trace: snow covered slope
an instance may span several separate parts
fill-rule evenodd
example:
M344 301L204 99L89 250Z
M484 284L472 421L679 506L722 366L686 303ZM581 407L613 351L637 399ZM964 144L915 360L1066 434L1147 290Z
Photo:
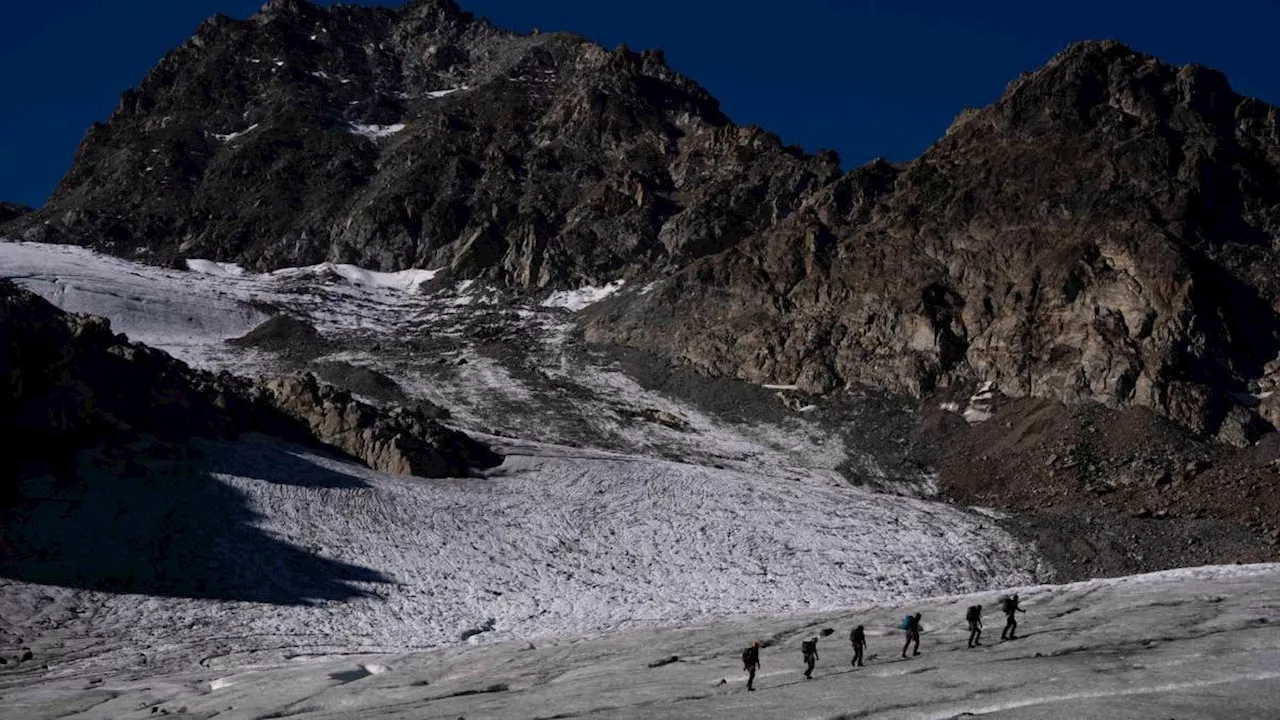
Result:
M196 262L186 271L140 265L69 247L0 243L0 270L68 310L106 315L118 329L201 367L251 374L340 361L383 371L411 398L424 398L452 409L454 424L493 442L508 460L485 477L442 481L390 476L266 440L209 446L190 476L134 479L107 474L87 481L88 495L11 520L5 536L23 539L27 549L6 557L0 588L0 645L30 646L34 658L9 669L1 705L24 717L75 711L111 697L149 712L129 688L226 689L245 669L364 654L392 655L478 645L564 643L556 637L714 623L741 613L806 612L1032 583L1046 575L1036 556L983 515L939 503L849 486L850 474L903 493L928 495L931 477L918 467L882 464L893 443L847 430L879 423L852 419L836 430L775 397L778 390L719 384L712 393L738 393L744 405L725 413L661 391L575 343L568 310L465 283L441 286L427 271L392 277L331 264L255 276L230 266ZM280 312L310 322L325 338L324 355L300 360L225 344ZM573 658L556 675L566 688L596 672ZM386 663L372 661L331 672L352 680ZM128 716L113 700L88 712L102 717ZM105 678L86 695L60 683ZM300 709L226 712L223 717L256 717ZM181 679L198 667L215 675L196 681ZM362 715L325 702L338 715Z
M40 621L74 605L69 633L92 632L96 646L67 654L56 631L34 650L53 663L55 674L87 672L144 655L150 668L179 666L195 657L221 664L325 653L396 652L454 644L697 622L731 613L804 610L1026 583L1032 579L1036 559L990 522L944 505L822 485L757 474L496 439L507 461L484 478L433 480L387 475L271 442L207 445L199 481L154 477L136 489L124 478L106 477L91 485L105 490L54 517L32 516L30 536L46 539L58 522L69 523L66 532L90 536L105 517L113 524L99 540L103 549L156 515L155 495L188 493L199 505L173 504L163 536L140 536L135 544L162 543L165 558L189 553L189 571L202 581L160 597L147 583L117 583L119 594L81 593L72 597L22 581L46 581L50 572L36 561L10 560L0 613L6 633L44 636ZM223 493L239 499L243 512L217 509ZM124 545L111 549L109 563L145 549ZM199 521L201 514L219 515L220 524ZM329 564L327 572L307 569L316 562ZM6 536L27 537L12 526ZM58 601L29 600L47 594Z
M226 344L280 312L310 323L326 338L329 353L314 362L341 362L374 369L394 379L409 397L425 399L451 410L458 429L712 465L772 471L842 485L853 475L884 490L924 496L934 491L934 476L911 463L900 464L901 446L882 437L863 438L848 429L857 423L846 418L826 422L816 413L787 410L771 391L759 387L732 423L690 401L642 386L611 358L598 356L575 340L570 310L579 310L608 293L551 296L545 305L464 281L420 292L435 273L426 270L379 274L344 265L325 264L255 275L225 264L189 260L190 272L134 263L72 246L0 242L0 271L65 310L106 316L116 329L198 367L250 375L299 369L264 351L231 347ZM705 395L729 395L720 386ZM875 427L879 421L868 417L862 424Z
M1024 589L1020 639L999 643L1000 619L989 618L984 648L965 650L964 607L980 601L991 611L997 597L991 594L877 606L829 613L727 618L684 627L461 647L412 654L335 655L235 667L210 663L181 672L159 673L143 667L103 666L88 674L0 679L0 714L16 718L139 718L178 713L195 718L403 718L424 719L585 718L786 718L938 720L962 717L1137 720L1156 718L1275 718L1280 707L1280 565L1200 568L1118 579ZM905 609L923 611L925 626L919 658L900 660L901 633L892 628ZM766 641L756 692L746 693L738 650L756 638ZM819 643L820 659L812 682L803 680L798 643L830 626L836 632ZM852 670L845 638L853 624L865 624L869 642L866 667Z

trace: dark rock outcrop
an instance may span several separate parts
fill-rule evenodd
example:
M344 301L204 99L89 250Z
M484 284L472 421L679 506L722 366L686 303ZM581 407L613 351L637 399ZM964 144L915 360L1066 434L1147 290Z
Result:
M1037 72L1018 78L995 106L964 113L943 139L902 169L880 164L856 171L807 200L799 213L713 257L701 259L647 293L621 298L590 327L594 339L660 348L709 371L764 382L795 382L806 390L823 393L856 382L924 395L941 386L990 381L1004 394L1149 407L1193 429L1241 445L1265 429L1238 396L1273 386L1280 335L1277 243L1280 239L1280 138L1275 107L1234 94L1221 75L1195 66L1174 68L1113 42L1074 45Z
M20 204L0 201L0 225L27 214L33 212L33 208Z
M0 377L7 386L0 396L0 434L14 442L14 448L77 448L101 442L126 442L144 433L168 442L184 442L194 437L229 438L252 429L296 441L308 436L282 417L267 411L254 399L250 382L227 375L217 375L192 369L164 353L113 333L107 320L98 317L64 313L36 295L0 279Z
M493 451L460 432L446 428L420 409L396 407L386 413L355 399L346 391L319 384L313 374L277 379L264 383L272 405L290 417L306 424L316 438L363 460L372 467L388 472L429 477L464 476L473 467L485 468L495 466L502 461Z
M1012 83L997 104L964 113L921 158L901 166L878 161L844 174L830 151L808 156L758 128L734 126L704 89L668 69L660 52L608 51L574 34L510 34L464 12L450 0L421 0L398 8L316 7L301 1L269 3L247 21L213 17L124 97L108 123L90 129L66 177L46 207L7 223L0 232L25 239L77 242L166 262L199 255L262 269L330 260L383 270L430 267L532 291L624 279L637 281L595 311L588 338L649 350L711 373L826 393L861 384L918 395L989 380L1005 395L1149 407L1192 430L1241 445L1271 427L1243 397L1272 389L1279 379L1280 131L1275 107L1236 94L1221 74L1198 66L1172 67L1113 42L1080 42Z
M287 315L277 315L259 325L241 337L228 339L227 343L235 347L246 348L255 348L280 354L286 357L297 359L305 359L317 356L324 351L325 339L310 323Z
M194 438L233 439L247 432L263 433L291 441L335 447L381 471L436 477L467 474L469 468L494 466L500 459L480 443L442 426L420 410L379 410L351 399L348 394L318 385L313 378L276 380L263 386L224 373L217 375L192 369L164 353L115 334L103 318L64 313L32 293L0 279L0 384L0 435L6 439L3 474L10 477L26 461L40 462L68 475L77 451L94 446L125 447L141 441L180 445Z
M411 267L450 267L456 277L482 277L525 289L579 285L711 254L795 211L804 193L837 179L840 167L833 153L808 158L762 130L732 126L706 91L667 68L660 52L608 51L583 38L561 32L523 36L505 32L460 10L451 0L424 0L397 9L271 2L246 22L212 17L123 98L108 122L90 129L69 172L45 208L5 229L24 239L88 243L126 255L146 246L151 260L205 257L235 261L257 270L331 260L383 271Z

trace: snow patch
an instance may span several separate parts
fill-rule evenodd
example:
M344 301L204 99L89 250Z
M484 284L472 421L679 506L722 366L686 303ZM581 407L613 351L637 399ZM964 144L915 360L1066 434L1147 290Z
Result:
M325 80L331 79L336 80L342 84L346 84L351 82L351 80L346 78L331 76L326 72L322 70L312 71L311 75Z
M293 277L299 275L319 275L330 274L340 277L350 284L359 286L390 289L408 293L416 293L422 284L432 279L438 274L438 270L413 269L394 272L382 272L363 269L350 264L322 263L317 265L298 268L291 268L274 271L271 275L275 277Z
M425 92L425 97L433 99L441 98L457 92L469 90L469 86L460 86L460 87L448 89Z
M209 682L209 687L210 691L215 691L229 687L236 683L230 678L224 677L222 678L217 678Z
M218 262L202 259L188 259L184 262L189 270L200 274L224 277L243 277L246 272L243 267L233 263Z
M228 143L257 128L259 125L257 122L242 130L226 134L212 133L208 133L213 137L225 143Z
M993 415L991 408L995 395L995 382L988 381L983 383L979 389L970 399L968 405L963 414L964 419L970 424L977 424L989 420Z
M625 280L617 280L602 287L588 286L575 290L555 292L541 303L541 307L552 307L563 308L573 312L579 311L610 296L622 288L625 283Z
M188 270L199 274L230 278L244 278L256 282L295 278L302 276L336 276L353 285L394 290L415 294L421 285L435 277L439 270L412 269L394 272L383 272L363 269L354 265L335 263L321 263L317 265L282 269L263 274L251 274L237 264L198 259L189 259L185 261Z
M350 122L347 130L353 134L359 135L374 140L382 139L396 134L404 130L406 126L404 123L400 123L389 125L365 124Z

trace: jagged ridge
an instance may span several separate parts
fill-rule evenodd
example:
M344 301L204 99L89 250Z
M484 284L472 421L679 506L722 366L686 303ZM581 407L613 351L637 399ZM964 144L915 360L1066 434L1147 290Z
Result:
M608 51L578 36L508 34L442 0L391 10L272 2L247 22L214 17L124 98L108 125L94 127L50 205L5 227L18 237L83 242L163 260L199 255L263 268L333 260L386 270L427 266L520 288L568 287L622 278L663 281L615 298L589 327L590 338L651 349L709 372L827 392L860 383L922 395L943 387L990 380L1005 394L1149 406L1199 432L1242 444L1267 428L1246 396L1273 388L1279 339L1275 241L1280 232L1280 143L1274 107L1235 94L1221 74L1195 66L1174 68L1113 42L1079 43L1015 82L993 107L963 112L949 132L916 161L900 167L878 162L843 175L833 152L807 156L759 129L733 126L706 91L667 68L659 52ZM1280 413L1264 401L1261 413L1273 424Z
M1280 143L1274 107L1233 93L1222 75L1196 66L1173 68L1111 41L1073 45L1041 70L1017 80L995 106L965 113L943 139L901 170L882 164L856 171L814 196L802 211L715 257L700 260L649 294L633 296L591 326L594 338L655 347L715 372L761 381L791 382L822 393L859 381L923 395L945 385L992 380L1005 394L1149 406L1199 431L1240 445L1265 428L1241 402L1276 385L1276 239L1280 237Z

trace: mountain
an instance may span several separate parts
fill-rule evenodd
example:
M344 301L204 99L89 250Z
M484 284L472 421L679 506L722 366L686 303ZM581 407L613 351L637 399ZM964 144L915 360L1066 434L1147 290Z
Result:
M918 395L991 381L1002 394L1149 407L1198 433L1245 445L1280 419L1280 408L1258 400L1274 387L1280 339L1275 241L1280 230L1280 144L1274 107L1234 94L1223 75L1198 66L1172 67L1113 42L1078 43L1014 83L993 107L967 111L921 158L898 167L880 161L844 174L834 153L806 155L763 130L733 125L703 88L667 68L659 51L607 50L571 33L516 35L476 19L449 0L422 0L399 7L317 7L293 0L269 3L247 21L214 16L129 92L107 123L92 127L49 205L3 226L9 237L89 244L159 263L199 256L264 269L334 260L372 269L445 268L451 276L533 291L633 281L588 328L593 340L643 348L711 373L826 393L861 384Z
M660 52L607 51L582 37L561 33L523 36L501 31L459 9L451 0L420 0L395 9L372 7L316 7L304 2L271 2L246 22L214 16L124 97L109 121L88 131L70 171L48 205L10 230L24 239L87 242L128 254L144 248L158 260L206 256L260 270L333 261L379 270L448 266L458 277L482 277L525 288L568 287L714 252L733 242L723 232L747 233L791 211L795 197L838 176L836 157L806 158L760 130L734 128L705 90L667 68Z
M1275 586L1276 565L1236 566L1280 557L1280 396L1275 395L1276 109L1236 95L1216 72L1171 67L1112 42L1079 43L1015 82L994 106L968 111L917 161L841 170L833 153L803 154L761 129L733 125L706 91L667 68L659 52L608 51L573 34L509 34L443 0L422 0L393 9L272 0L247 21L211 18L86 135L71 171L45 208L14 211L1 228L0 324L0 432L9 444L0 459L0 691L28 716L481 717L1002 716L1265 714L1275 703ZM995 601L1021 587L1027 612L1018 642L961 650L964 606ZM925 612L924 656L897 664L898 618L909 608ZM832 633L813 683L784 666L798 639ZM872 643L866 669L849 670L831 643L862 622ZM759 693L740 692L737 652L753 638L766 647ZM1117 577L1154 569L1212 565L1146 577Z
M1280 138L1275 107L1234 94L1221 74L1198 67L1173 68L1111 41L1073 45L1040 70L1015 80L995 106L967 112L922 157L900 169L877 164L854 172L807 200L801 211L714 257L703 258L596 321L591 332L599 339L657 348L715 372L756 380L793 381L817 393L860 382L918 394L974 381L991 382L1006 395L1148 406L1196 431L1241 444L1251 442L1264 429L1247 407L1276 385L1276 242L1280 235Z

